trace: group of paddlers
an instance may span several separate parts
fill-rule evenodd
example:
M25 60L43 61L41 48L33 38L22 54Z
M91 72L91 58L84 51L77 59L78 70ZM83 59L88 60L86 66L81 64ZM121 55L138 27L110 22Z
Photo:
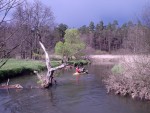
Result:
M87 70L84 68L82 63L78 64L77 64L65 66L64 70L65 68L65 70L74 69L75 67L75 73L77 74L78 73L79 74L84 73L88 74L88 70Z
M81 67L77 66L76 69L76 73L84 73L88 74L88 71L83 67Z

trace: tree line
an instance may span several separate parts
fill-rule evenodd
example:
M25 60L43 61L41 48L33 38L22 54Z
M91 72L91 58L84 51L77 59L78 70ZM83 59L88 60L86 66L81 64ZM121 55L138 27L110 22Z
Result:
M68 26L61 24L57 26L54 22L54 15L50 7L43 5L40 1L36 0L32 3L28 3L27 1L22 0L21 2L18 0L3 0L0 3L1 6L7 6L9 7L0 7L0 10L9 10L9 8L14 11L13 12L12 14L12 18L9 22L5 16L7 15L8 17L8 14L4 15L4 16L0 22L0 54L1 58L14 57L19 57L23 59L29 58L30 59L37 59L40 52L40 49L38 41L39 40L37 35L40 34L41 36L42 41L48 50L49 50L53 49L56 43L57 42L61 40L64 34L64 32L67 28ZM11 7L8 6L12 5Z
M69 38L65 38L66 32L70 29L67 25L62 23L56 25L54 15L50 7L43 5L40 1L36 0L32 3L29 3L25 0L1 0L0 5L0 13L4 14L0 21L0 59L4 58L17 57L24 59L28 58L31 59L39 59L41 51L38 42L38 34L40 34L42 42L48 50L53 52L56 45L60 45L65 44L69 45L67 41L65 41ZM125 53L149 53L149 34L150 20L148 20L150 16L148 12L150 9L147 8L143 14L143 18L142 21L138 21L136 24L131 21L127 22L122 25L118 25L118 21L114 20L113 22L106 25L101 20L98 24L91 21L88 26L84 25L74 31L80 36L76 36L81 39L82 44L80 43L79 45L85 45L84 49L87 50L86 54L95 54L90 51L95 50L105 51L109 53L116 53L120 54ZM7 20L8 13L13 9L12 18ZM56 49L56 53L58 53L57 48ZM74 42L78 44L78 41ZM72 54L72 51L69 52ZM76 50L76 48L73 49Z
M119 21L115 20L111 23L109 23L106 25L105 26L103 21L101 21L97 24L93 24L95 23L91 21L89 25L90 26L83 25L85 26L80 27L79 30L81 34L81 38L86 42L87 46L88 46L96 50L106 51L109 53L114 53L118 52L118 54L127 53L142 53L147 51L145 51L146 47L148 50L149 42L148 44L149 38L149 29L148 27L144 25L139 21L136 24L131 21L127 22L120 26L119 27L118 22Z

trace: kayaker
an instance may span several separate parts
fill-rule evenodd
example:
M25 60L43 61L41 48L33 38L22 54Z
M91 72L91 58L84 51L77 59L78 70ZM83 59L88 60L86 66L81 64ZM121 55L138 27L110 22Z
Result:
M79 66L77 66L76 69L76 73L81 73L80 68L79 70Z

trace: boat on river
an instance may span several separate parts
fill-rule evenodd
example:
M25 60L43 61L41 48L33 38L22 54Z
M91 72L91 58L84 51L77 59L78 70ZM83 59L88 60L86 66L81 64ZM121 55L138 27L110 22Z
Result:
M82 72L80 73L76 72L72 74L75 76L82 75L88 74L88 72Z

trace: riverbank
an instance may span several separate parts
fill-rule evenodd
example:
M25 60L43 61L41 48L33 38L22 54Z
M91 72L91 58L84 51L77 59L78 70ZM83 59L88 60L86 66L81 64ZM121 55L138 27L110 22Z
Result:
M150 61L150 56L148 55L92 55L88 57L91 58L92 62L97 65L102 64L106 64L110 63L114 65L110 72L109 76L104 80L104 82L108 91L109 92L113 92L116 94L124 96L131 96L133 99L150 100L150 85L149 87L150 81Z
M106 64L113 64L118 63L119 60L123 57L125 56L119 55L91 55L87 56L88 60L89 58L90 60L93 65L101 65L105 63Z
M125 56L120 59L117 64L115 64L113 68L110 70L112 71L108 78L105 81L106 87L108 91L108 92L112 91L119 95L126 96L130 96L134 99L149 100L150 100L150 85L149 87L150 81L150 61L150 57L147 55L127 55L129 56Z
M24 74L28 74L33 73L34 70L41 71L45 70L46 68L45 62L33 60L21 60L13 59L9 59L7 63L0 69L0 82L9 78L11 78L24 75ZM68 61L70 62L68 63L73 65L77 63L77 64L79 63L83 63L84 65L88 64L88 61L84 60L74 60L72 61ZM55 67L61 64L61 62L59 61L51 61L52 68L53 67Z
M40 71L45 69L46 67L44 63L45 62L30 60L23 60L9 59L7 63L0 69L0 81L10 78L23 75L23 74L27 74L33 72L35 70L36 70ZM54 64L55 66L55 63Z

